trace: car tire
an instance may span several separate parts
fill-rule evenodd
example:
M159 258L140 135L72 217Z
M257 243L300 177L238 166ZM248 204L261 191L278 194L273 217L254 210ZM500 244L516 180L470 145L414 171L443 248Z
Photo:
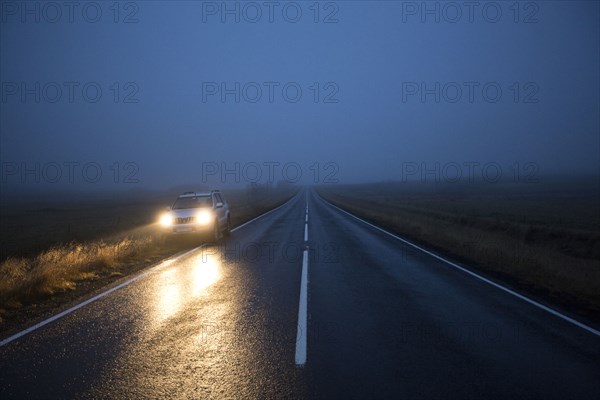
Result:
M215 220L214 224L212 237L211 239L213 243L218 243L218 242L221 237L221 233L219 225L218 220Z
M231 223L230 218L228 215L226 228L223 232L223 234L225 237L229 237L231 233Z

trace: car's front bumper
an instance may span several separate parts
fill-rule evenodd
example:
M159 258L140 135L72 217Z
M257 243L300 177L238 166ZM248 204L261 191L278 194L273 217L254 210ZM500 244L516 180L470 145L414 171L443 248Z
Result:
M213 223L207 224L174 224L169 227L163 229L167 232L174 234L198 233L204 233L213 230Z

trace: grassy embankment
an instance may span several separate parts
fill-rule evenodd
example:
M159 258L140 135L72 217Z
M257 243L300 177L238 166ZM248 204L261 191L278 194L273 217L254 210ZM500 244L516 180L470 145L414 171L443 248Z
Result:
M425 246L460 261L508 284L600 321L600 211L596 184L582 181L527 184L467 185L402 183L334 186L318 188L323 197L342 208Z
M157 217L173 199L172 194L151 199L131 201L118 200L77 202L66 201L52 204L29 204L2 208L0 279L0 329L4 320L36 316L35 308L52 308L74 297L83 295L87 292L180 251L199 245L199 237L180 237L176 240L165 240L156 223ZM295 193L295 188L284 190L261 190L250 192L246 190L223 191L230 205L232 217L232 227L241 224L285 202Z

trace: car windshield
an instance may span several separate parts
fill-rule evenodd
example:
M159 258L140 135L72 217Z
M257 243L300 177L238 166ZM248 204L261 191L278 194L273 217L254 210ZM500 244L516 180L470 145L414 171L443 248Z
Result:
M195 196L191 197L179 197L175 202L172 209L181 209L196 208L203 207L212 206L212 200L211 196Z

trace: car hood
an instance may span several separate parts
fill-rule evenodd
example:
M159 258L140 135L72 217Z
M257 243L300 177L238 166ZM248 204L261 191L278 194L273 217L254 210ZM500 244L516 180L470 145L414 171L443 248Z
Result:
M178 218L184 218L194 216L199 212L203 210L213 211L212 210L212 209L208 207L204 207L206 208L199 208L183 209L171 210L170 213L173 217Z

